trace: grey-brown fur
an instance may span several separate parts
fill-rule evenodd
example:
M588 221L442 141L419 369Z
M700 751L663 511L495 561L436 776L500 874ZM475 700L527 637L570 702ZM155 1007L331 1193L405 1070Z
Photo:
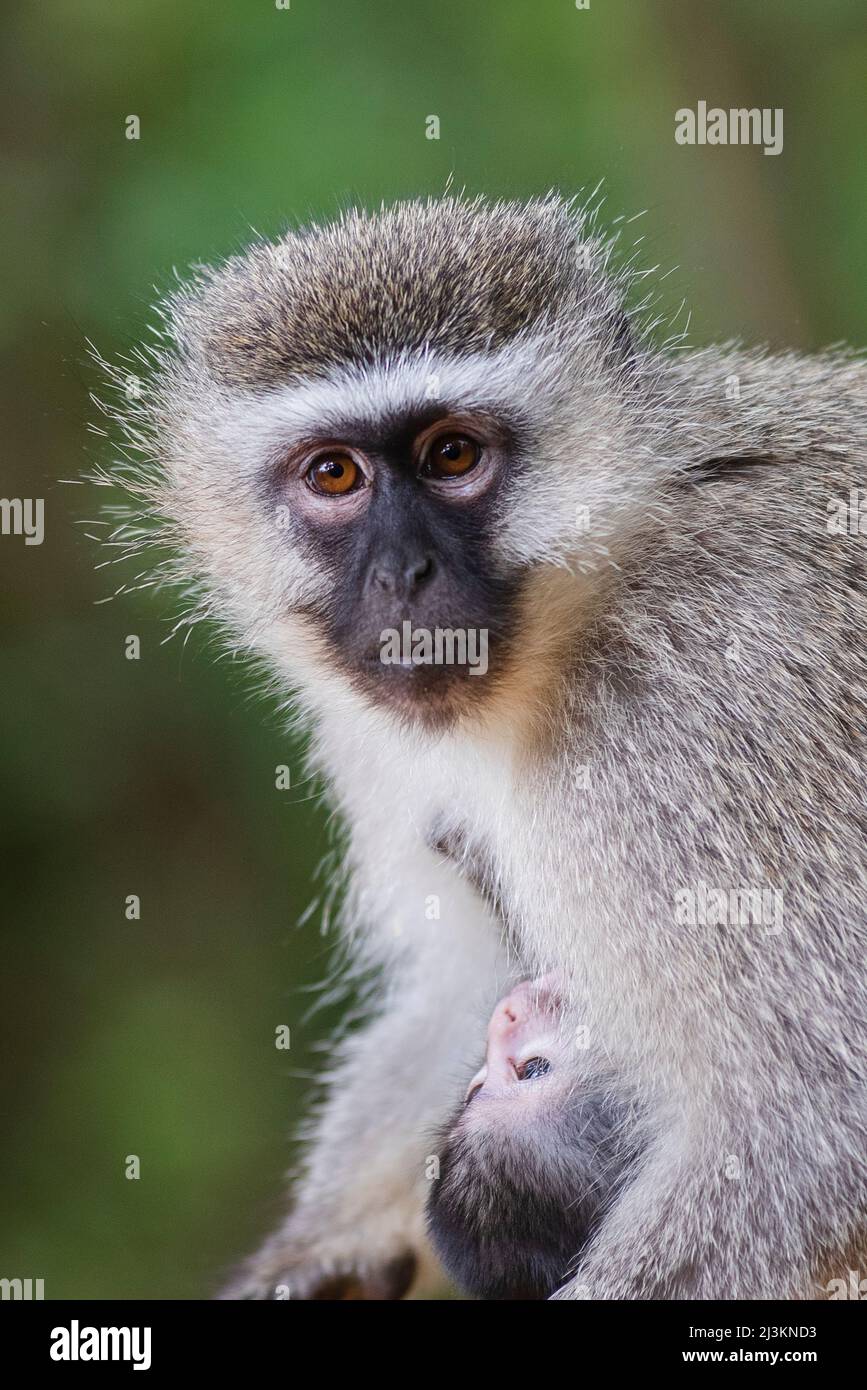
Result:
M140 549L155 518L180 551L177 572L200 612L217 617L237 647L262 655L312 731L312 758L347 829L345 923L359 967L375 972L369 1028L339 1046L288 1219L230 1287L229 1297L312 1296L336 1277L366 1278L412 1252L425 1264L426 1160L505 976L557 970L567 981L567 1007L642 1109L641 1166L609 1211L562 1297L810 1297L865 1258L867 959L865 836L865 536L829 532L830 508L867 482L867 369L840 352L806 358L730 348L675 354L630 344L600 247L582 255L583 219L548 202L520 208L420 204L291 239L292 269L260 245L170 305L169 339L152 386L127 427L146 463L119 471L143 499L143 515L121 525L115 542ZM328 573L275 527L267 481L283 446L337 420L398 413L424 396L431 371L444 409L511 405L524 422L524 453L497 498L497 561L522 573L522 618L507 678L490 691L469 680L476 702L435 735L379 708L341 679L311 618ZM676 893L703 884L728 890L767 886L783 894L782 928L675 920ZM429 848L428 839L456 844L507 920L518 961L503 949L501 923L456 869ZM472 229L454 277L447 275L456 221ZM435 922L423 910L432 894L442 907ZM590 527L576 527L576 510L587 504Z
M257 387L294 377L316 376L341 363L369 364L421 349L463 353L495 349L541 320L614 307L605 281L592 278L575 256L575 223L566 206L554 197L531 205L448 199L402 204L372 214L352 209L331 225L302 227L275 244L261 243L213 272L205 272L195 295L176 301L185 342L200 352L216 378L234 385Z

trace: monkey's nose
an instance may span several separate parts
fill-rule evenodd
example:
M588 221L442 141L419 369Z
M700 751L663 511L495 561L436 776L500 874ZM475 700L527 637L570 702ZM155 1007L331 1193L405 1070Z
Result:
M398 562L390 563L378 562L373 565L370 571L368 582L370 587L399 598L408 598L413 596L427 583L431 580L435 572L435 562L433 556L429 553L404 563Z
M528 995L520 985L499 1004L491 1018L488 1031L491 1040L502 1040L515 1033L525 1022L530 1012Z
M557 1006L556 981L552 974L535 980L527 980L518 984L498 1004L490 1020L488 1031L489 1042L494 1045L504 1044L520 1036L528 1026L534 1026L554 1014Z

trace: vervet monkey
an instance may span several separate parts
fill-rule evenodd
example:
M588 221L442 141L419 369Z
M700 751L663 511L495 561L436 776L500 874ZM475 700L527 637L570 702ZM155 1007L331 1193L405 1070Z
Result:
M630 1116L611 1102L603 1078L576 1077L575 1050L563 1032L555 978L520 983L497 1005L488 1026L485 1059L436 1146L442 1167L428 1200L428 1223L436 1251L460 1288L486 1299L546 1299L564 1284L628 1173L635 1156L629 1151Z
M627 1097L641 1097L640 1161L555 1297L699 1299L813 1296L823 1271L862 1251L867 1175L865 912L865 544L856 513L867 470L867 368L844 352L808 357L731 348L670 352L649 343L624 307L629 286L578 211L554 196L524 204L442 199L347 215L252 246L171 296L154 379L125 405L129 462L118 469L141 503L114 540L138 552L152 529L178 553L174 573L200 615L216 619L236 649L257 653L292 697L346 832L344 926L359 974L373 979L368 1026L340 1043L287 1220L226 1291L232 1297L315 1297L327 1289L396 1297L428 1265L426 1160L482 1020L511 978L558 973L567 1031L588 1036ZM487 669L424 657L437 630L487 636ZM422 634L420 658L381 659L405 623Z

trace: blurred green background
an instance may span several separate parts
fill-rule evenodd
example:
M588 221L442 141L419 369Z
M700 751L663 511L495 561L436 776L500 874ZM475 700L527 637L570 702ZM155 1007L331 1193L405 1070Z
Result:
M592 0L586 11L567 0L293 0L285 10L266 0L6 0L0 97L3 133L3 495L46 498L46 541L40 548L2 536L2 817L3 875L0 1277L44 1277L47 1297L203 1297L274 1218L291 1152L287 1137L303 1106L334 1014L304 1015L329 957L316 914L296 925L316 890L311 876L327 845L324 816L305 786L278 793L273 769L300 757L248 672L214 657L206 639L167 643L171 601L140 595L100 604L117 582L83 534L102 497L61 483L106 456L87 428L98 377L87 358L87 338L111 359L145 333L154 292L191 262L228 254L255 230L277 233L286 222L330 215L347 203L442 191L450 175L467 190L514 195L605 186L609 219L648 211L625 235L643 237L642 260L672 273L659 287L666 312L689 300L694 341L734 336L805 347L867 338L867 9L862 0ZM785 146L778 158L752 148L678 147L673 112L703 99L710 105L783 107ZM274 1028L292 1026L292 1052L275 1050ZM142 896L141 921L124 918L126 894ZM142 660L125 660L124 638L141 636ZM141 1180L125 1179L125 1155L141 1157ZM125 139L127 115L140 116L141 139ZM441 118L439 142L424 136L429 114Z

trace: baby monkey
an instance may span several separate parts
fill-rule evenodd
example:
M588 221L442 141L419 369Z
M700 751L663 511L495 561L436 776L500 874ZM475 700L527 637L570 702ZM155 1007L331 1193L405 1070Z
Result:
M554 975L520 983L498 1003L488 1024L485 1060L443 1132L439 1146L440 1174L432 1189L427 1208L428 1225L433 1244L448 1273L464 1291L485 1299L544 1300L564 1285L617 1188L630 1160L625 1110L611 1099L598 1076L576 1081L575 1043L566 1036L568 1026Z

